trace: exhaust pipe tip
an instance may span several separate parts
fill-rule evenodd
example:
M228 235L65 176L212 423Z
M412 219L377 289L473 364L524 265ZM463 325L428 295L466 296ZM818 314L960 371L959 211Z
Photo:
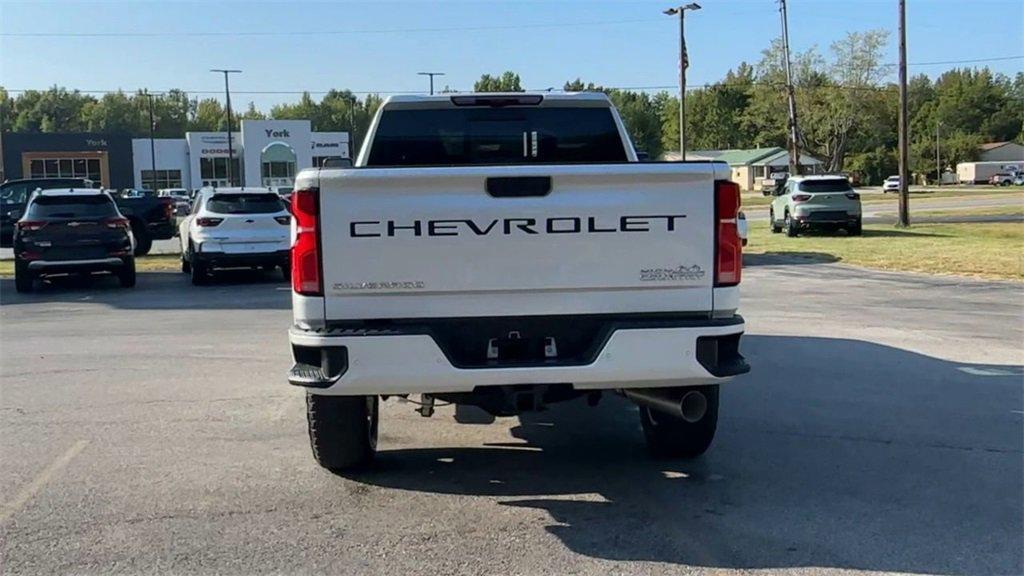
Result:
M695 423L701 420L707 414L708 402L706 397L703 393L696 391L689 391L680 399L680 412L683 420L689 423Z

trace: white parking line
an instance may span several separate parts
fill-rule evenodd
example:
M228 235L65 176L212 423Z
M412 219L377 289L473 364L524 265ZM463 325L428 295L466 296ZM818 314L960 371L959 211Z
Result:
M49 465L28 484L19 491L11 501L4 503L0 511L0 524L3 524L16 513L30 500L62 469L89 443L85 440L79 440Z
M965 373L978 376L1017 376L1022 374L1018 368L1010 368L1006 369L1002 368L987 368L965 367L958 367L959 370Z

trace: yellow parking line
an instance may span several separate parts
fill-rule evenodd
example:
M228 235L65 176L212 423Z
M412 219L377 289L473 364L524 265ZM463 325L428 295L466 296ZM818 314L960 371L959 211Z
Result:
M87 446L88 440L79 440L49 465L31 482L20 490L11 501L4 503L0 511L0 524L4 523L24 506L30 500L62 469Z

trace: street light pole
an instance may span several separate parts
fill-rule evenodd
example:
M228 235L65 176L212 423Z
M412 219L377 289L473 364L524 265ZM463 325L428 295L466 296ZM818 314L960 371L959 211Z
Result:
M156 174L155 149L154 131L155 127L153 107L153 98L148 89L144 92L148 99L149 117L149 127L151 155L151 180L154 192L156 189L156 183L157 179Z
M672 16L679 14L679 78L680 94L679 113L680 135L680 161L686 161L686 149L687 145L685 101L686 89L686 71L689 65L688 54L685 41L685 11L690 10L700 10L701 6L696 3L692 3L664 10L664 14Z
M940 131L941 121L936 120L936 159L937 181L937 186L941 188L942 182L941 160L940 151Z
M211 69L210 72L222 73L224 76L226 100L227 130L228 158L227 163L227 177L229 186L233 186L233 175L232 164L234 158L232 140L232 121L231 106L229 84L229 74L234 73L241 73L241 70L225 69Z
M423 76L429 76L430 95L434 95L434 76L442 76L446 74L442 72L419 72L416 74Z

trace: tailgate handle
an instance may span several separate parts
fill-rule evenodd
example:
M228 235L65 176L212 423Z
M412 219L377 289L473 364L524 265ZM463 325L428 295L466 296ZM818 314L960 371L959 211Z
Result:
M509 197L542 197L548 195L551 189L551 176L524 176L522 177L490 177L486 179L486 188L489 195L496 198Z

